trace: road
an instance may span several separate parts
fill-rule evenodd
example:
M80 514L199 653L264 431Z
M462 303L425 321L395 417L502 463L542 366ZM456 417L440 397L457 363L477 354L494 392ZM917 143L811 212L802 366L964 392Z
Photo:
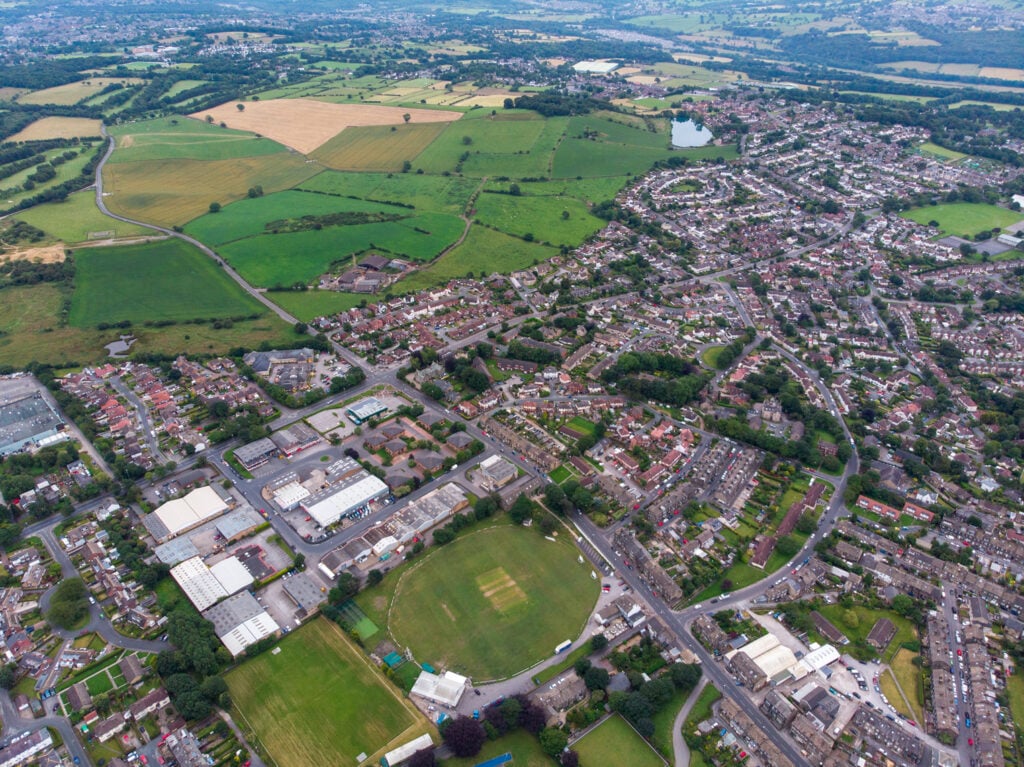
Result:
M686 720L708 682L707 677L702 676L700 681L678 713L673 725L673 751L675 759L675 767L687 767L690 763L690 752L682 733L682 729Z
M157 438L149 417L148 409L136 394L123 382L119 376L112 376L107 380L117 392L128 400L138 414L142 432L145 436L151 455L155 461L162 464L167 462L165 457L160 450Z

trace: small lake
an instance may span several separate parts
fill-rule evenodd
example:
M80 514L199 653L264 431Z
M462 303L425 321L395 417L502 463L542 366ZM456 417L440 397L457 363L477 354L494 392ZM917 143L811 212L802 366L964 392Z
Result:
M710 129L689 119L685 120L673 120L671 126L671 142L674 147L683 148L688 148L704 146L711 142L714 138Z

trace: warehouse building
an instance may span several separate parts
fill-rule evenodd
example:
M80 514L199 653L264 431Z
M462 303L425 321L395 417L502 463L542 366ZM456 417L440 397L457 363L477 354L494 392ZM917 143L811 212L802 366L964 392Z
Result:
M321 527L326 528L336 523L340 520L366 507L371 503L387 497L390 493L386 484L374 476L365 473L361 476L357 475L337 486L311 496L303 501L301 505L305 512L315 520Z
M236 657L251 645L278 632L280 627L251 593L246 590L202 612L203 617L213 623L215 633L232 655Z
M58 412L54 410L44 397L37 392L28 396L0 403L0 456L7 455L31 446L44 446L64 438L65 422Z
M490 492L494 492L513 481L519 475L516 466L499 455L493 455L480 463L480 482L483 487Z
M287 596L296 604L301 618L304 618L316 612L321 604L327 600L326 590L317 579L307 572L299 572L283 579L283 589Z
M153 550L159 561L172 567L188 559L199 556L200 552L189 537L181 537L156 546Z
M220 600L252 584L255 580L238 558L231 556L209 568L198 556L182 562L171 569L170 574L179 585L196 608L202 612Z
M224 513L230 507L227 501L213 485L195 489L183 497L169 501L143 519L144 525L158 543L162 543L194 528Z

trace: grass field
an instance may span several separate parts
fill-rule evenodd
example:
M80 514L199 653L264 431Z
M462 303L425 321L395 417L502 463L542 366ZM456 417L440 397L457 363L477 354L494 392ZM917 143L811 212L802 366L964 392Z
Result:
M231 671L226 677L242 728L255 732L257 741L267 750L278 767L304 767L317 764L356 764L356 757L362 753L375 756L426 731L429 725L416 710L350 642L339 628L321 617L280 641L280 653L266 652Z
M242 291L212 260L179 239L171 239L147 244L83 249L76 251L75 287L68 321L75 327L92 327L102 322L112 323L124 320L135 322L242 316L265 311L264 307Z
M461 215L479 184L479 180L414 174L352 173L325 171L303 182L298 189L327 193L333 195L355 197L378 202L401 202L412 206L418 210L427 210Z
M45 190L79 177L84 167L95 154L96 144L89 144L78 149L78 154L73 158L55 168L56 176L48 182L36 185L34 189L26 190L12 194L4 201L6 205L11 206L28 198L35 197ZM14 185L23 183L27 176L33 173L35 169L27 169L4 180L4 184ZM61 149L56 149L46 153L48 158L60 154L67 150Z
M347 128L316 149L310 156L331 168L354 171L401 171L404 161L412 161L446 129L446 123L412 123L392 126L351 127Z
M268 292L265 296L301 321L308 322L317 317L335 314L359 305L363 301L371 300L366 295L317 290L305 291L282 291Z
M1024 721L1024 674L1018 669L1016 673L1006 678L1006 689L1009 700L1013 721L1018 723Z
M581 767L661 767L665 762L629 725L624 719L617 715L613 715L585 736L573 746L578 753Z
M875 624L880 618L885 617L892 621L897 631L886 653L882 656L884 660L888 660L898 651L902 643L913 641L918 637L912 624L904 617L894 612L886 610L877 610L859 605L850 608L857 615L857 625L852 627L844 621L844 614L847 609L838 604L822 605L818 611L836 625L852 642L865 639Z
M934 156L947 161L956 161L961 160L969 155L940 146L931 142L924 142L916 148L923 153Z
M711 715L713 704L722 697L722 693L712 684L708 683L701 692L695 704L691 709L684 726L687 727L692 724L696 724L707 719Z
M523 730L517 730L494 741L487 741L477 756L463 759L453 758L439 762L443 767L471 767L487 760L506 753L512 753L514 767L553 767L556 763L541 749L538 738Z
M90 328L78 329L60 323L66 292L53 284L44 284L6 288L0 291L0 363L23 367L33 360L50 363L56 367L74 367L101 362L107 355L103 345L117 339L117 331L102 332ZM132 331L138 339L132 348L132 353L149 352L173 355L187 349L195 353L222 354L238 346L255 348L265 341L278 348L294 339L292 329L271 312L258 319L232 323L232 327L216 329L209 324L201 325L182 324L159 328L135 327Z
M147 160L187 159L198 160L225 160L233 158L262 156L287 151L284 146L269 139L257 137L251 132L227 129L195 119L182 117L168 117L116 126L110 130L116 138L116 149L109 162L113 164Z
M127 86L138 84L143 81L136 78L117 78L95 77L86 80L78 81L22 95L19 100L23 104L43 105L48 104L68 106L96 95L100 90L114 83L120 83Z
M882 693L898 712L908 718L918 720L916 713L908 707L903 697L900 693L899 687L891 670L885 669L879 675L879 686Z
M195 114L202 120L209 114L216 123L224 122L230 127L262 134L304 154L308 154L348 127L382 126L410 124L453 122L463 115L459 112L351 103L347 104L335 104L303 98L295 99L264 99L257 102L246 102L244 111L239 111L234 101Z
M673 745L673 728L676 717L693 691L685 691L677 690L671 700L656 712L652 718L655 729L651 741L653 747L667 759L672 761L674 752Z
M5 141L12 142L33 141L60 138L95 137L100 136L100 121L95 119L67 117L45 117L32 123Z
M717 362L721 353L726 347L719 345L713 345L705 349L701 354L701 361L707 366L712 369L717 369Z
M481 194L477 201L476 220L504 232L521 237L530 233L537 241L547 242L556 246L564 245L572 247L578 246L584 239L605 226L606 222L590 214L586 206L578 200L566 197L535 197L492 194Z
M568 426L589 436L593 435L596 427L594 423L579 416L575 416L567 422Z
M82 191L70 195L62 202L47 203L18 212L15 217L42 230L57 239L70 244L90 240L93 233L112 233L115 238L139 236L157 233L152 230L115 220L102 214L96 206L94 193L90 191Z
M890 667L897 682L910 702L914 714L912 718L919 722L922 721L923 691L923 682L921 669L912 662L920 655L904 648L899 648L890 661Z
M245 198L250 187L261 185L267 194L293 187L317 172L318 168L290 153L278 152L269 155L231 159L203 161L187 159L170 159L107 164L104 169L106 201L111 210L128 218L166 226L182 225L207 212L212 201L224 205Z
M275 221L344 212L381 213L407 216L411 213L408 209L395 206L292 190L288 190L255 198L246 198L224 208L218 213L205 215L191 222L185 229L186 233L209 245L219 246L233 241L268 233L265 224Z
M938 222L942 234L971 238L976 233L996 227L1004 228L1024 219L1024 213L1011 211L994 205L967 203L951 203L912 209L901 214L903 217L925 225L933 220Z
M404 279L396 285L396 292L410 292L445 283L452 279L463 277L469 272L476 274L507 273L545 261L558 253L556 249L536 243L529 243L502 233L479 226L472 226L464 241L436 262Z
M468 155L462 163L462 171L466 176L481 177L507 176L515 178L550 176L551 155L562 136L568 123L568 118L557 117L545 119L533 112L512 110L500 110L493 116L486 109L467 114L463 120L449 126L442 135L421 153L414 163L414 168L437 174L447 171L454 171L464 153Z
M550 656L558 643L578 637L596 600L599 584L590 577L590 565L577 563L578 550L568 541L551 542L519 527L499 526L472 533L427 556L420 566L406 573L398 587L389 616L389 628L398 645L411 648L417 660L463 672L480 681L508 677Z
M252 284L268 287L280 285L288 286L298 282L308 285L337 261L350 262L349 255L362 253L370 249L420 261L430 260L458 239L466 225L457 217L436 213L424 213L392 222L354 225L290 233L268 234L234 241L223 246L220 252Z

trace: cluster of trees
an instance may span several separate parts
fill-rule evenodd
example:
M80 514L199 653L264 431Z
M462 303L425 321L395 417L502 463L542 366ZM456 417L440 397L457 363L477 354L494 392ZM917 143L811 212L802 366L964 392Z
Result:
M65 629L70 629L88 615L89 605L89 593L84 581L80 578L75 577L63 580L56 588L51 598L49 608L46 615L47 619L50 623Z
M542 708L524 695L514 695L497 704L493 704L482 710L483 717L479 720L464 716L448 719L440 725L441 736L444 743L457 758L475 757L488 739L494 739L521 728L534 735L539 736L546 751L551 752L545 745L545 730L546 715ZM427 767L434 764L432 751L429 757L417 754L410 763L410 767ZM559 755L567 742L564 738L552 756Z
M102 523L102 529L107 532L109 541L118 552L121 563L127 566L139 583L148 588L152 588L169 573L169 566L159 562L148 564L145 559L151 558L151 553L134 532L128 519L122 516L113 516Z
M510 98L505 99L504 108L530 109L546 117L582 115L587 114L592 111L609 108L609 103L595 99L585 94L566 94L555 92L542 92L518 97L514 99Z
M609 704L612 709L625 717L643 737L648 738L654 734L653 716L673 699L677 691L687 692L693 689L699 681L702 673L699 664L674 663L657 678L645 682L640 674L635 672L627 674L631 682L631 690L623 692L617 691L609 694Z
M618 388L633 398L660 402L673 406L684 406L695 400L711 377L701 372L693 362L672 355L652 352L628 352L621 355L614 365L605 370L602 377L605 382L617 384ZM664 375L652 378L646 374L659 374Z
M555 351L531 345L524 344L521 340L516 339L510 342L506 353L508 358L515 359L537 363L539 365L549 365L559 363L561 359L560 355Z
M232 660L229 652L222 646L213 630L213 625L185 604L181 604L168 614L167 629L168 639L176 649L161 652L157 657L156 668L180 713L188 720L200 719L209 715L213 703L227 709L231 706L226 685L217 673Z

